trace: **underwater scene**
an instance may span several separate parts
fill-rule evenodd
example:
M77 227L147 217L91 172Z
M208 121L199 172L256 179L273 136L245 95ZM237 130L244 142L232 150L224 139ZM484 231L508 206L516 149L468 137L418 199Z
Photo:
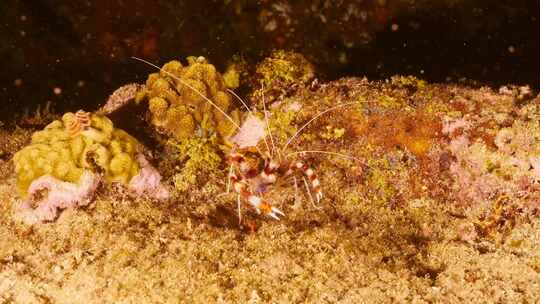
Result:
M0 303L536 303L540 303L540 38L540 5L539 1L437 0L301 0L103 1L2 0L0 4L0 252Z

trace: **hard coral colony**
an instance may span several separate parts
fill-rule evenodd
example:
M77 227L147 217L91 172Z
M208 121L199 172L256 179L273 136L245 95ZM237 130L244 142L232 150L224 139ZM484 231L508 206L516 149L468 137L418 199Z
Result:
M184 140L192 136L207 137L215 133L224 138L232 134L239 120L239 112L232 107L231 96L227 91L223 78L216 70L214 66L208 63L204 57L187 57L188 65L184 66L178 61L172 61L166 64L161 68L159 73L150 74L146 82L146 88L138 93L135 101L140 102L147 99L151 123L160 133L177 140Z
M101 181L124 184L133 195L143 195L157 199L163 199L169 196L168 191L160 182L160 175L144 158L141 145L132 137L123 130L114 128L113 124L106 116L80 111L76 113L65 113L61 120L55 120L40 131L34 133L30 144L14 155L15 171L17 175L17 185L20 194L25 200L20 207L22 218L26 223L33 223L54 220L57 215L57 209L86 205L91 201Z

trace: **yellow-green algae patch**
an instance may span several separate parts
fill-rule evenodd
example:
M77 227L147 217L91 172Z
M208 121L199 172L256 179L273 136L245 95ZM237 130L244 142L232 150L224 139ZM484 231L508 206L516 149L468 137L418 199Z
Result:
M193 138L185 140L181 142L175 142L174 140L170 140L168 144L172 146L174 149L177 160L183 163L183 166L181 170L173 176L173 182L177 190L182 191L186 191L196 185L203 183L204 182L197 179L203 179L220 168L222 160L220 152L217 148L217 140L216 136L209 138Z
M231 89L236 89L242 84L246 82L249 77L248 70L249 72L249 67L247 62L244 57L239 55L235 55L228 64L226 70L223 74L223 79L226 86Z
M264 59L256 68L256 73L259 75L261 84L269 88L279 83L285 85L289 85L296 82L303 83L311 80L314 76L314 67L302 54L298 53L281 50L273 51L270 56Z

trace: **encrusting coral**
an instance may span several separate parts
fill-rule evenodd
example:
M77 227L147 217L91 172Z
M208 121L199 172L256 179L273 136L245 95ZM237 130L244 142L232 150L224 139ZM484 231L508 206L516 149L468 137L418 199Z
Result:
M150 74L146 82L146 88L137 94L137 102L148 100L151 124L161 133L177 140L183 140L194 136L207 137L215 133L222 137L229 136L234 130L234 125L221 111L238 121L238 112L233 106L231 96L228 92L221 74L203 57L187 57L188 65L184 67L180 61L172 61L165 64L159 73ZM215 104L219 109L212 105L208 100Z
M113 124L107 117L82 111L65 113L61 120L55 120L40 131L34 133L30 144L15 154L13 159L17 176L17 185L20 196L29 200L23 203L24 207L32 205L36 208L36 217L41 221L54 219L57 207L63 208L86 204L84 201L89 199L95 191L102 175L106 182L115 182L125 185L134 195L145 195L158 199L165 199L169 193L160 183L160 175L146 160L142 154L142 148L138 141L123 130L114 128Z
M172 141L169 142L169 146L173 148L174 154L177 160L183 163L182 169L174 174L173 180L176 190L183 191L190 189L190 186L199 184L203 179L207 180L209 175L214 172L218 171L222 160L218 150L217 149L217 139L215 135L209 138L192 138L180 142Z

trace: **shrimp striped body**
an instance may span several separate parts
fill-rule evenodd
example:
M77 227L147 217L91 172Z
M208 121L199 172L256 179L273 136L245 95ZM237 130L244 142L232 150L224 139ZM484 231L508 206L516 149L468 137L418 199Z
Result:
M318 202L322 199L323 195L321 184L314 170L305 163L301 161L297 161L293 163L287 172L287 175L293 174L294 169L301 171L305 175L309 181L311 189L315 196L316 201Z
M272 206L267 202L260 197L252 193L247 184L246 181L238 177L236 174L232 173L230 177L235 191L240 197L246 201L255 209L258 214L262 213L263 214L271 217L279 221L279 216L284 216L284 213L278 209Z
M229 177L232 183L232 187L241 199L245 201L259 213L269 216L275 219L279 219L279 216L284 216L283 212L273 206L261 197L277 180L278 174L283 173L284 176L290 176L296 172L300 172L307 177L310 183L310 187L316 198L317 203L321 200L323 196L319 180L313 169L308 166L305 162L297 161L287 164L286 162L280 163L274 160L266 160L263 169L259 172L258 168L252 164L250 164L245 156L233 149L228 158L231 168L231 173Z

